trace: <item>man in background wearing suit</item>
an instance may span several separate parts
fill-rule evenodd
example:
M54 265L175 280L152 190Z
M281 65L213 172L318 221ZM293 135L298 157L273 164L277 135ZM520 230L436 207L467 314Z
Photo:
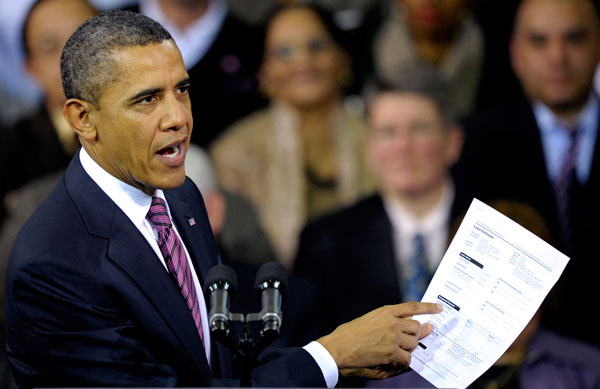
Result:
M316 330L316 335L327 333L343 322L354 319L382 304L394 304L404 301L420 300L446 249L451 220L466 203L449 178L449 168L458 157L462 146L462 129L452 124L450 110L441 85L430 84L431 89L418 86L399 88L385 87L376 93L369 107L366 153L377 180L378 193L359 201L353 205L312 222L302 232L294 273L313 282L319 297L312 318L321 319L322 328ZM305 332L303 328L290 336L294 341Z
M219 262L202 198L196 187L185 177L184 160L193 125L189 94L190 80L177 47L168 32L150 18L134 13L118 11L98 15L82 24L65 45L61 59L61 71L66 98L64 115L83 145L54 190L30 218L15 241L7 273L6 296L7 353L19 387L58 386L197 386L237 384L214 379L229 377L230 360L227 350L211 341L201 286L208 269ZM410 319L415 314L440 312L439 304L412 303L380 308L299 349L270 351L269 362L253 370L253 386L334 386L339 372L381 378L404 371L419 338L429 333L431 327Z
M520 5L516 17L510 49L513 68L520 81L524 94L503 104L477 114L465 123L466 138L462 157L457 166L457 185L471 185L473 195L484 201L507 199L526 203L534 207L548 222L555 241L559 242L558 248L572 258L553 292L561 302L547 309L543 323L560 332L600 345L600 334L596 331L582 331L567 320L566 311L585 309L587 299L579 294L583 286L588 293L593 285L597 285L600 263L597 259L597 243L600 232L600 161L598 131L600 112L599 99L592 90L594 73L600 57L600 28L597 12L591 0L525 0Z

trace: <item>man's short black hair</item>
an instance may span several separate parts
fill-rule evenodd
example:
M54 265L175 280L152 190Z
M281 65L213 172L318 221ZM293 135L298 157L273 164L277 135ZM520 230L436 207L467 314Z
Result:
M117 50L128 47L143 46L155 43L161 43L166 40L172 39L171 35L158 23L150 18L138 13L118 10L104 12L89 19L81 25L69 39L64 47L61 58L61 74L64 92L67 99L76 98L87 101L99 108L99 100L107 85L116 79L113 54Z

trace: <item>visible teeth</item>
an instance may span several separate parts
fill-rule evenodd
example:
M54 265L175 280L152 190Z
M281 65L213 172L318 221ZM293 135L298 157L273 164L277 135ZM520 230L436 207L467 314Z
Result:
M164 155L165 157L170 158L174 158L178 156L182 151L182 149L181 144L177 144L179 145L173 146L168 148L166 153Z

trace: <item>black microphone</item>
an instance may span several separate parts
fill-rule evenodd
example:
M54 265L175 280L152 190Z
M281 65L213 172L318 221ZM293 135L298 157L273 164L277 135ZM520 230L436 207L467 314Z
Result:
M234 298L237 290L237 276L234 270L226 265L220 264L210 268L205 279L204 295L210 295L209 327L212 335L218 340L225 340L230 336L229 322L231 318L231 314L229 310L230 300Z
M281 304L287 290L287 272L283 266L277 262L269 262L262 265L258 270L255 285L255 291L260 297L262 308L259 317L263 323L262 335L267 338L274 338L278 336L282 322Z

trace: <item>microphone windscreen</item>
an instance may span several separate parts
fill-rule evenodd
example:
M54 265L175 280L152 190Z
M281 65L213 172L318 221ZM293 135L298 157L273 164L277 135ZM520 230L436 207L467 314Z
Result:
M259 269L257 273L255 284L255 290L259 291L261 284L266 281L279 281L280 283L278 288L283 295L287 290L288 279L286 270L282 264L278 262L272 261L274 262L268 262L262 265Z
M233 268L229 266L223 264L219 264L211 268L208 272L205 278L204 287L204 292L205 296L211 295L209 288L216 283L228 283L229 285L228 291L232 299L234 297L237 291L238 281L237 275Z

